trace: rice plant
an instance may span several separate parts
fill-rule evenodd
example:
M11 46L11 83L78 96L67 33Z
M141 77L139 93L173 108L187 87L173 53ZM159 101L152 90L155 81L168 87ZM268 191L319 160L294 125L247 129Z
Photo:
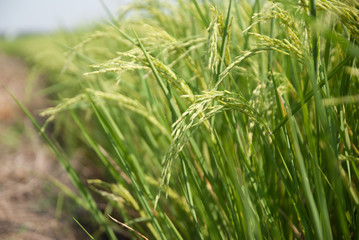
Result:
M76 172L51 140L46 137L81 194L79 200L111 240L121 235L134 239L140 237L151 239L357 239L359 235L358 195L359 165L359 111L358 107L359 5L353 0L246 1L242 0L216 1L178 0L174 2L146 0L137 2L122 10L119 17L109 15L109 19L77 44L70 46L65 43L67 63L58 67L62 74L58 81L66 79L57 90L58 104L41 113L77 142L76 148L84 148L93 155L89 161L95 161L105 173L102 179L89 179L86 187L76 176L81 175L81 171ZM107 200L107 208L99 209L93 197L96 193ZM122 223L117 226L112 217Z

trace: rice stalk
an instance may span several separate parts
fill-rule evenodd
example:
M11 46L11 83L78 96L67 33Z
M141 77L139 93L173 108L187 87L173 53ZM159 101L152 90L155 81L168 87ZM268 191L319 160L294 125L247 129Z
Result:
M174 160L175 162L186 143L187 132L193 128L195 128L204 123L214 116L225 111L231 110L238 111L262 125L267 133L271 134L271 132L254 108L242 97L237 94L226 91L216 91L214 90L210 92L205 92L201 95L185 96L181 97L188 97L196 99L192 105L191 105L173 125L172 137L172 141L168 151L163 161L163 168L161 176L161 180L160 189L168 186L171 174L171 170ZM156 199L156 202L159 198L159 194Z

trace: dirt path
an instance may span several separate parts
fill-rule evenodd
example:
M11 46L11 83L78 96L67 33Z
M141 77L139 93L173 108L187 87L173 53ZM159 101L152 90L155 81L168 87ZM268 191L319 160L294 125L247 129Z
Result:
M61 168L47 148L40 140L38 135L29 121L5 91L0 86L0 239L9 240L30 240L67 239L71 240L79 237L79 232L70 227L69 222L70 221L55 217L55 204L57 193L55 188L48 180L49 175L62 179L66 177ZM0 54L0 81L22 101L28 105L32 111L44 107L43 102L38 98L31 98L29 100L25 94L28 90L26 87L26 80L29 74L26 66L21 60ZM36 95L29 91L29 96Z

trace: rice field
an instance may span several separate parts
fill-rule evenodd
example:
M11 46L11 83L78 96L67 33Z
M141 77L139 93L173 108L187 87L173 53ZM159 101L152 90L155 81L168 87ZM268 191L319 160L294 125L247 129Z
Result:
M22 107L56 155L77 190L63 189L77 204L86 210L98 229L84 229L91 239L352 239L359 239L358 191L359 177L359 67L359 3L354 0L247 1L243 0L214 1L184 0L171 1L147 0L133 3L115 15L108 8L108 19L88 30L70 34L59 34L51 37L57 46L37 54L31 61L35 69L47 72L48 86L44 91L54 105L39 114L47 119L41 126L19 101ZM82 180L82 171L74 168L71 156L80 149L90 162L95 163L101 174L101 178Z

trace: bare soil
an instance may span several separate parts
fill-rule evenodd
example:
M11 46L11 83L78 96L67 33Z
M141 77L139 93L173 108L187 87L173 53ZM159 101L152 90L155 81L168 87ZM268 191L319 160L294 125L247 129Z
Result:
M70 224L69 217L64 217L64 212L56 217L55 205L59 191L49 182L49 176L67 181L66 175L47 147L43 143L31 123L7 93L4 88L0 85L0 239L9 240L23 240L76 239L82 239L83 233L78 233L83 230L76 230L77 227ZM40 81L31 89L26 85L29 74L28 68L20 59L0 54L0 83L10 90L15 96L23 102L36 114L40 109L45 107L44 100L40 97L36 89L40 89Z

